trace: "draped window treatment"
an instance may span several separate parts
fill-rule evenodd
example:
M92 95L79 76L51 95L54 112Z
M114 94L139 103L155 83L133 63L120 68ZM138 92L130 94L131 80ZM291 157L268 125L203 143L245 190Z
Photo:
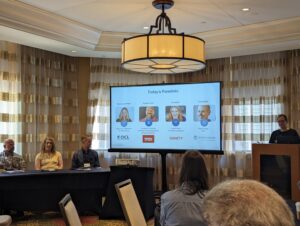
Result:
M15 143L15 148L17 153L21 154L22 134L22 124L21 101L21 85L20 62L20 49L19 45L3 41L0 41L0 107L0 138L1 142L8 138L14 139ZM0 147L3 147L2 142Z
M11 138L15 140L15 152L22 154L27 163L27 168L33 168L33 164L36 153L40 151L42 140L48 135L54 137L57 150L62 152L64 159L70 159L73 152L80 146L79 125L77 82L78 59L46 51L7 42L0 41L0 126L0 137L2 142L7 138Z
M89 103L89 122L88 131L96 135L97 139L94 139L93 147L101 149L104 156L112 161L112 155L107 155L106 150L109 146L109 85L128 85L158 83L164 82L169 83L177 83L222 81L222 133L224 156L206 155L206 161L210 174L219 181L221 176L244 177L252 177L251 154L251 145L258 142L267 143L271 132L277 128L276 118L279 113L286 113L291 120L290 126L296 129L300 128L300 118L299 114L300 104L296 101L300 94L299 89L300 84L299 77L299 50L288 51L219 59L208 60L206 69L199 72L185 74L167 75L151 75L137 74L121 69L119 60L111 59L91 59L91 70ZM181 155L171 154L167 156L169 186L171 187L176 183L180 166ZM157 167L158 177L160 173L160 162L156 155L144 155L143 164ZM129 154L125 156L134 158L138 155Z
M110 90L110 86L119 86L143 84L157 83L161 83L165 82L165 76L153 76L145 74L134 74L125 70L120 67L120 59L107 59L91 58L91 69L89 90L88 113L88 118L87 133L93 134L93 139L92 148L100 151L101 166L107 167L113 164L116 158L128 158L139 159L142 165L152 167L159 169L159 158L158 154L151 154L135 153L137 154L108 153L107 150L110 146L110 140L109 136L110 132ZM156 181L160 181L160 170L157 170L154 176Z
M135 158L140 160L142 166L156 167L155 175L156 189L161 189L160 178L160 155L139 153L134 154L108 153L110 128L109 121L109 86L168 83L207 82L214 81L222 81L222 132L224 156L206 155L206 161L213 183L218 182L223 176L238 177L252 177L251 158L251 143L268 142L271 131L277 129L276 117L280 113L285 113L289 118L290 127L299 130L300 126L300 77L300 50L287 51L246 56L208 60L206 69L199 72L175 75L159 75L137 74L121 69L120 59L107 59L91 58L88 104L88 116L87 133L93 133L93 148L99 150L103 168L112 164L116 158ZM0 40L0 125L0 135L1 141L9 137L15 140L16 152L22 153L27 162L33 162L35 155L39 151L42 139L47 135L53 136L56 141L57 149L62 152L64 159L70 159L72 152L80 147L77 79L78 75L78 58L69 57L58 54L6 42ZM177 182L181 159L181 154L168 154L167 158L168 180L171 189Z
M288 96L287 101L289 104L287 105L288 109L287 111L291 114L289 115L290 121L290 126L293 128L298 129L298 134L300 131L300 100L300 68L300 49L296 50L293 50L288 52L288 57L289 61L288 68L288 75L290 82L286 84L288 85L286 89L288 93Z
M73 153L80 146L79 123L77 84L78 59L46 51L24 46L22 46L21 51L22 56L21 67L22 78L23 118L23 155L28 162L33 162L36 155L40 150L43 139L48 135L54 137L57 151L61 151L64 159L70 159Z

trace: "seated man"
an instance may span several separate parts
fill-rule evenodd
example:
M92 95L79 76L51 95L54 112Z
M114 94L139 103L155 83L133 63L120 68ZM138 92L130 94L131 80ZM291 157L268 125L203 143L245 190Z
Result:
M86 135L81 137L82 146L81 149L75 152L72 158L72 169L83 168L81 167L87 168L100 167L99 159L98 154L95 150L90 149L92 141L92 140L91 136Z
M6 139L4 142L4 148L3 152L0 153L0 163L5 170L25 170L26 166L26 164L23 158L19 155L15 153L14 152L14 141L11 139Z
M239 225L256 226L293 226L295 225L292 213L285 201L271 188L255 180L228 180L217 185L207 193L203 200L203 216L206 221L208 226L235 226Z

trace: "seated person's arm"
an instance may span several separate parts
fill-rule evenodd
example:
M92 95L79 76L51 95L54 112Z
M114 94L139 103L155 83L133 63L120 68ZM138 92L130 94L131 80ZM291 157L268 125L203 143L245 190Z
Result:
M58 169L63 169L63 161L61 153L59 153L58 164Z
M95 160L94 167L100 167L99 157L97 151L96 153Z
M70 168L75 169L76 169L80 167L79 160L78 159L78 155L75 151L72 157L72 167Z
M40 154L37 154L36 158L35 159L35 168L36 170L40 170L41 169L40 158L39 159Z
M161 226L165 226L166 212L166 207L163 199L161 197L160 215L160 224Z
M26 163L24 159L22 158L21 157L19 164L19 169L22 170L26 170Z

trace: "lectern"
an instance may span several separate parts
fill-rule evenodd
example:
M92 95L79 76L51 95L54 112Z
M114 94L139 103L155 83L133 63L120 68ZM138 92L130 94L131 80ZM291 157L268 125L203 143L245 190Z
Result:
M283 185L285 180L289 183L286 187L290 195L290 198L294 201L300 201L300 192L297 186L297 183L300 179L300 144L252 144L252 159L253 175L254 179L258 180L264 183L271 184L276 184ZM279 192L274 186L274 189Z

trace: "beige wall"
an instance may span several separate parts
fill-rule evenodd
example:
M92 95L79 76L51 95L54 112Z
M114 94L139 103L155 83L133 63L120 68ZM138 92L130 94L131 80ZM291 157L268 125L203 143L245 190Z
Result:
M80 130L80 134L82 135L86 133L87 119L88 96L88 91L90 75L90 58L79 58L78 81L78 94L79 110Z

